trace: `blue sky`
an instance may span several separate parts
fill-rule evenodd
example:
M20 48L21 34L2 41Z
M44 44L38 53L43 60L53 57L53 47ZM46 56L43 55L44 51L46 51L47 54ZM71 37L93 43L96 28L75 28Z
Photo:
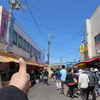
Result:
M61 62L61 61L66 62L71 62L75 61L78 62L79 60L80 54L79 49L79 45L83 43L80 41L84 39L83 28L84 27L86 27L86 19L92 16L93 13L96 9L100 3L100 0L20 0L23 6L28 6L28 7L25 12L22 9L18 10L13 10L13 14L16 19L16 20L28 34L37 44L40 48L44 50L45 48L45 61L47 60L48 46L48 37L49 33L51 37L50 40L51 44L50 45L50 63ZM9 10L9 5L8 0L0 0L0 5L5 7L8 12Z

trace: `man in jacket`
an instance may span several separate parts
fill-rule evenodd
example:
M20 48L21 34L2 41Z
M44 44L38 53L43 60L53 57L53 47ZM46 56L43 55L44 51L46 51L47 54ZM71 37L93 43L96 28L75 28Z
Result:
M89 69L89 68L86 69L89 79L89 81L87 93L87 100L88 100L90 91L92 95L92 100L96 100L95 91L94 90L96 82L97 84L97 79L95 75L95 74L92 73Z

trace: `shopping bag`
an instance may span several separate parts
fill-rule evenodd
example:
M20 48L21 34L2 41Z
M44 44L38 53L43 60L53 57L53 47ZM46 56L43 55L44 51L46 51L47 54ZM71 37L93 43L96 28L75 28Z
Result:
M44 79L48 79L48 77L46 76L44 76Z
M76 84L74 82L72 83L68 83L69 86Z
M77 81L74 77L74 82L76 85Z

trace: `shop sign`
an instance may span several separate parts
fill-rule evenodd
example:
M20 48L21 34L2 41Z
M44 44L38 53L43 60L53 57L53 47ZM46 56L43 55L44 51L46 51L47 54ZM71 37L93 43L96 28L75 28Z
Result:
M86 52L86 48L85 45L80 45L80 52Z
M2 7L0 7L1 12L0 19L0 38L3 37L3 39L6 35L7 28L8 18L8 12Z
M11 19L10 32L10 37L9 42L9 46L13 46L14 33L14 23L15 19L12 15Z
M7 46L8 45L8 41L4 41L4 45Z

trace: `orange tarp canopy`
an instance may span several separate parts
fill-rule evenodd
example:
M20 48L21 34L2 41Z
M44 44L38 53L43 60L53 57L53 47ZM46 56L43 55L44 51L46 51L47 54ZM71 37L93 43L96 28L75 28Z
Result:
M7 62L15 62L19 63L19 58L22 58L20 57L15 55L4 51L0 50L0 62L4 63ZM26 63L26 64L38 66L38 65L40 65L35 62L28 59L25 59L24 57L24 59Z

